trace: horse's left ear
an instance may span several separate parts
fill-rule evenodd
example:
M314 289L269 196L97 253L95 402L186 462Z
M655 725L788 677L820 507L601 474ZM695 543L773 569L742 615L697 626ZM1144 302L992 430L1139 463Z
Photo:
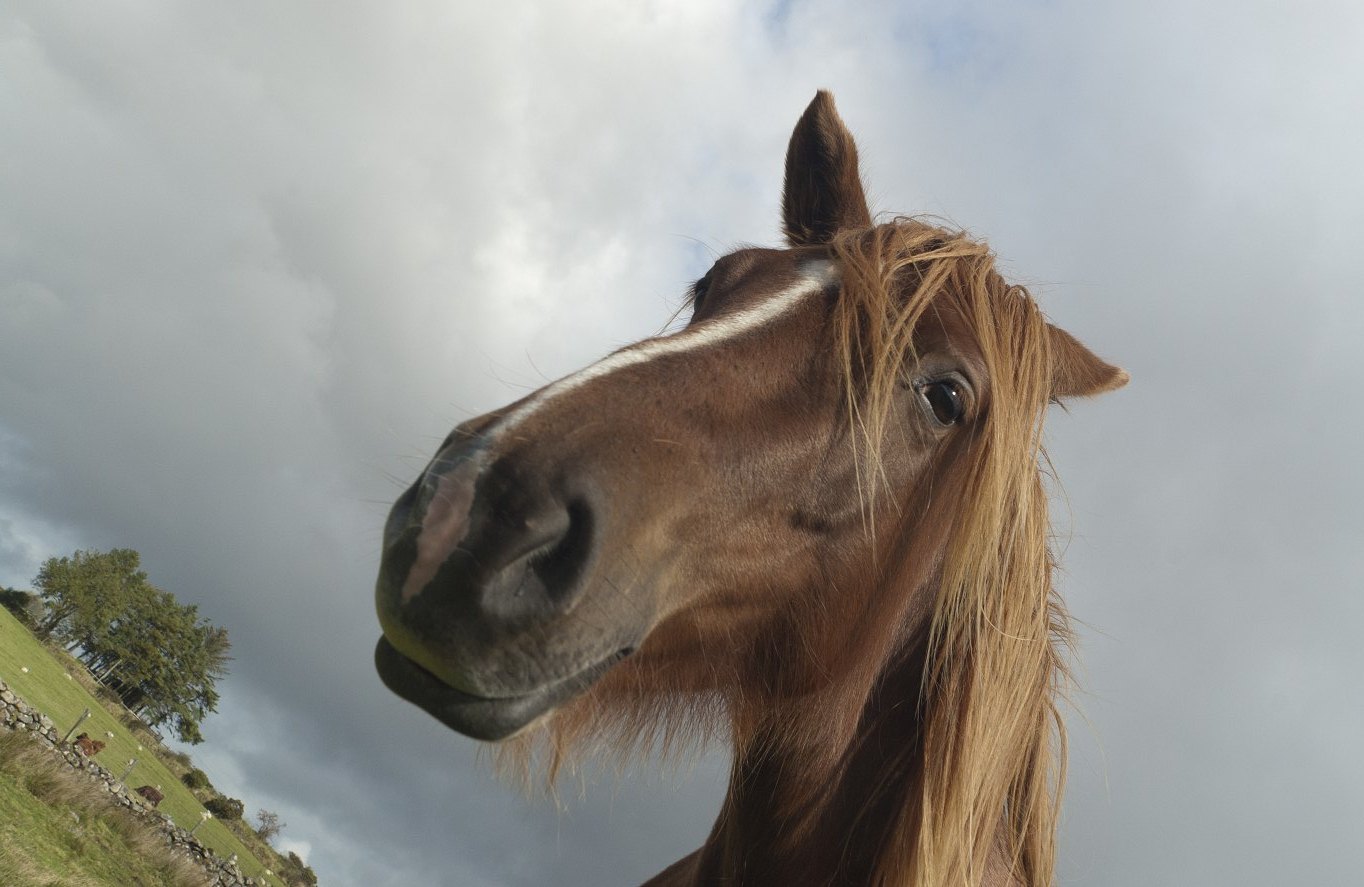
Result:
M820 90L797 123L788 147L783 196L783 229L790 246L800 246L828 243L839 230L871 227L871 217L859 173L857 150L851 134L839 116L830 93Z
M1048 323L1047 328L1052 352L1052 398L1057 400L1074 397L1092 396L1120 388L1129 381L1129 374L1124 370L1109 364L1099 358L1066 331Z

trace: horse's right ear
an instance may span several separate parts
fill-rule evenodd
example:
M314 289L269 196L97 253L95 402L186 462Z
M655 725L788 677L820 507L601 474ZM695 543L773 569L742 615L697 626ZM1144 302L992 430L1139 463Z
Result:
M1092 396L1121 388L1129 382L1129 373L1102 360L1066 331L1048 323L1047 328L1052 353L1051 396L1054 400Z
M828 243L839 230L870 227L871 216L860 178L856 147L851 134L839 116L830 93L820 89L795 127L787 152L783 198L783 231L790 245L799 246Z

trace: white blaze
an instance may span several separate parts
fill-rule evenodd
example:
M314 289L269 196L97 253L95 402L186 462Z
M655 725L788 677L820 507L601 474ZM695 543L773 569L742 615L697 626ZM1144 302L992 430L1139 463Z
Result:
M645 341L617 352L540 390L529 400L498 422L492 434L501 434L518 425L551 399L576 389L591 381L625 368L650 361L658 357L696 350L727 341L761 327L794 308L806 297L822 291L832 280L836 272L831 262L809 262L801 279L757 304L736 312L712 319L669 336Z

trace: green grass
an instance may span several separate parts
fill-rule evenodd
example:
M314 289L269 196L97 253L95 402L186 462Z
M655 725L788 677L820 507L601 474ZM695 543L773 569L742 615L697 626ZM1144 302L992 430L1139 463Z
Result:
M81 667L73 661L64 664L7 611L0 607L0 679L33 708L53 719L60 737L65 735L87 707L93 714L76 730L108 744L95 760L117 776L122 775L132 757L139 761L127 781L128 786L159 785L165 797L157 810L170 814L176 823L188 829L199 823L204 807L157 755L147 740L138 738L76 679L74 671ZM195 836L224 859L235 853L243 873L260 879L266 867L245 843L222 823L212 819L197 830ZM0 884L11 884L0 868ZM268 883L283 884L272 877Z
M208 887L208 874L187 859L174 856L163 840L130 814L116 807L101 787L69 768L26 736L8 732L0 736L0 885L19 887Z

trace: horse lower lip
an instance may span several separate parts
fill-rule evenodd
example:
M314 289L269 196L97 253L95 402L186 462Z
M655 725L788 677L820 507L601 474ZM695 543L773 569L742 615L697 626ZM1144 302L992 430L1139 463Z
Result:
M384 684L396 694L423 709L454 730L470 737L487 741L495 741L509 737L530 722L588 687L610 667L630 653L633 648L625 648L576 674L518 696L495 698L476 696L451 687L396 650L385 637L381 637L375 651L376 667Z

